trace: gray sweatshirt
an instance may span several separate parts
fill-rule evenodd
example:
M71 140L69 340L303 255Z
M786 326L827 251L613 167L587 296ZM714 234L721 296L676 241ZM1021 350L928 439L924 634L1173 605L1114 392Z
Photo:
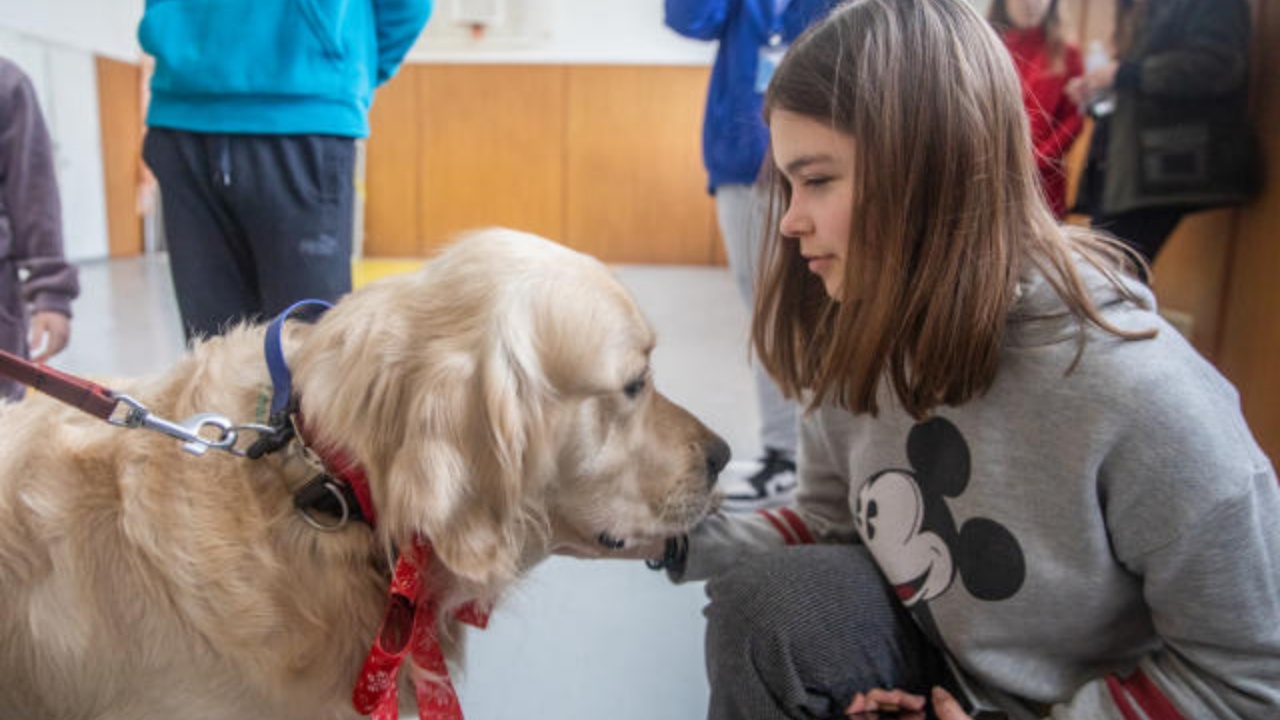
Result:
M995 383L983 397L916 422L882 392L879 418L823 407L802 421L797 507L749 515L714 514L692 534L684 579L705 579L727 569L745 555L799 542L863 542L918 623L1000 707L1019 719L1049 715L1062 720L1150 718L1280 718L1280 490L1275 472L1246 427L1234 388L1157 314L1125 301L1092 271L1087 282L1109 321L1126 329L1159 328L1156 339L1126 342L1091 327L1080 365L1065 375L1077 351L1077 326L1052 288L1035 272L1023 278Z
M60 205L50 138L31 81L16 64L0 56L0 348L21 355L27 354L27 319L29 311L52 311L71 316L71 302L79 293L77 271L64 258ZM0 380L0 397L7 393L7 382Z

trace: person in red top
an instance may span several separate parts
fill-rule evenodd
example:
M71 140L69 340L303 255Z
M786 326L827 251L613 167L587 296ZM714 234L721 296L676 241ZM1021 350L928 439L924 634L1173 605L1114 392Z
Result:
M1042 187L1051 207L1060 220L1067 213L1065 157L1083 128L1083 116L1076 104L1064 91L1068 81L1083 74L1084 70L1080 52L1064 38L1057 0L993 0L987 18L997 30L1013 58L1022 86L1024 104L1028 113L1034 149L1037 156Z

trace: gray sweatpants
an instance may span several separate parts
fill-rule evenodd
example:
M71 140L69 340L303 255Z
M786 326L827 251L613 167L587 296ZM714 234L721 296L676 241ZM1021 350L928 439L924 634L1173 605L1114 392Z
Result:
M711 693L708 720L771 720L802 718L841 718L855 693L877 688L899 688L927 696L929 688L943 681L943 660L901 606L862 546L798 546L748 559L732 571L708 582L706 654Z

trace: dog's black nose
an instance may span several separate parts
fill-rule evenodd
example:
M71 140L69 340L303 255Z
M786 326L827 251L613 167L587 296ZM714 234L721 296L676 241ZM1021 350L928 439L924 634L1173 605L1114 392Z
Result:
M713 435L704 445L704 449L706 460L708 484L713 487L717 481L719 473L724 469L730 459L731 451L727 443L717 435Z

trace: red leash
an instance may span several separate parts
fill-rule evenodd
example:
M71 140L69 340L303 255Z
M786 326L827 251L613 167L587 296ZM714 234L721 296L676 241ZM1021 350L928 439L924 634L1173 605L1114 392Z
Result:
M199 413L179 423L154 415L141 403L127 395L118 393L90 381L29 361L0 349L0 374L41 392L118 427L131 428L141 427L159 432L182 441L184 450L199 457L211 448L244 457L247 453L238 447L241 438L252 432L260 436L274 434L275 428L254 423L237 425L227 418L214 413Z
M63 373L46 365L37 364L6 351L0 350L0 374L104 420L111 418L119 402L112 391L87 380Z

